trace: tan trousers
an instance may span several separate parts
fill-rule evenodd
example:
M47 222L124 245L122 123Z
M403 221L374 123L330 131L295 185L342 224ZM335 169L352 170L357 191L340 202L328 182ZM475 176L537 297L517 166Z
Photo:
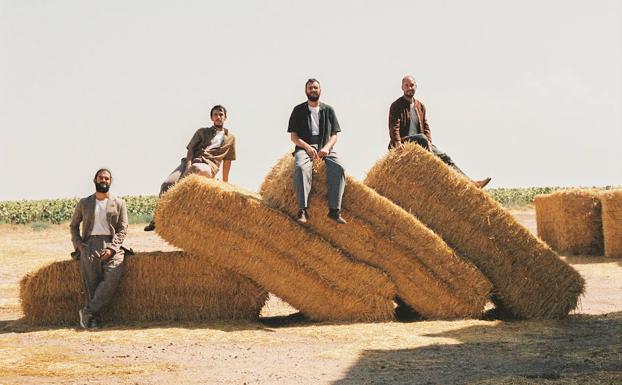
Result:
M85 297L85 304L84 308L86 312L92 315L100 311L113 297L117 287L123 271L124 251L120 250L107 260L103 262L100 258L105 249L106 243L111 241L111 236L90 236L81 250L80 261L80 270L83 282Z
M182 179L182 175L185 171L186 168L185 163L185 158L182 158L180 165L168 176L162 184L159 195L161 195L169 189L181 179ZM206 176L210 178L214 178L218 171L218 166L212 162L211 164L199 162L194 162L196 163L192 163L189 173L197 173Z

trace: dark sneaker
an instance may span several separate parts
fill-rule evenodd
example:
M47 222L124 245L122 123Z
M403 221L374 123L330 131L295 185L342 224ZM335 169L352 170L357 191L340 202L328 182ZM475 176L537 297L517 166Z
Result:
M476 185L476 187L480 188L484 188L491 180L491 178L489 177L486 178L482 180L472 182Z
M89 327L89 328L94 329L100 329L101 326L99 322L96 317L93 317L90 322Z
M155 221L154 223L153 221L148 224L148 225L144 227L144 231L154 231L156 227L155 225Z
M307 209L300 209L298 213L297 218L296 220L300 223L307 223L308 219L308 214L306 210Z
M91 314L90 314L84 309L80 309L79 312L79 322L81 327L85 329L87 329L91 327L91 323L93 318Z
M341 216L340 211L339 209L330 209L328 215L329 218L340 224L347 224L347 221Z

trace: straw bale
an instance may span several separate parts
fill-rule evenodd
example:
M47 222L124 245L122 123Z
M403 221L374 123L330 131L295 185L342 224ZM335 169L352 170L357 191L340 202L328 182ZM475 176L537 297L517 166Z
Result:
M604 255L608 257L613 257L622 258L622 190L615 190L602 193L600 197L602 204L602 219L604 242Z
M409 144L401 151L391 151L369 171L365 183L413 214L439 235L462 256L472 261L490 280L494 286L493 300L497 307L519 318L554 318L563 317L577 306L578 298L584 291L584 281L574 269L563 261L546 244L535 237L487 194L450 168L437 158L416 144Z
M538 195L534 199L538 232L538 236L552 248L559 253L570 255L603 255L603 243L600 199L597 191L583 190L565 190L547 194Z
M319 162L319 167L315 167L310 202L308 228L324 237L356 259L370 264L388 273L396 285L398 296L425 318L461 318L478 316L482 313L492 285L473 264L457 256L444 241L411 215L370 188L348 176L347 185L343 198L342 211L348 221L348 225L337 225L326 216L328 211L327 201L326 172L323 162ZM275 166L264 180L260 192L266 202L295 218L298 210L292 181L294 168L292 156L287 154Z
M198 176L189 176L161 197L155 211L158 234L168 242L189 252L207 255L212 262L250 278L311 318L317 320L352 321L373 321L392 319L395 286L385 274L365 264L354 262L322 238L310 233L284 214L267 206L257 195L218 181Z
M191 256L181 252L151 252L138 254L125 258L125 269L115 296L102 312L101 316L106 322L119 323L138 321L191 321L257 319L262 307L267 299L267 292L245 277L207 262L205 258ZM84 304L84 297L79 270L79 261L68 260L52 263L26 275L20 282L20 298L25 321L32 324L51 325L76 324L78 311Z

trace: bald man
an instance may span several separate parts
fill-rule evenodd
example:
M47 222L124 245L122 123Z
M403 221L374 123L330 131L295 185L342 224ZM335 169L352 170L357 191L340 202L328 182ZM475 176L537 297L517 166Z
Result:
M403 95L391 104L389 112L388 125L390 138L389 149L395 148L399 151L403 148L403 144L407 142L415 142L430 151L444 162L462 175L466 176L463 171L459 168L447 154L439 150L432 142L431 131L427 122L425 106L418 100L414 98L417 85L413 76L407 75L402 80L402 87ZM482 188L490 182L491 178L487 178L473 182L477 187Z

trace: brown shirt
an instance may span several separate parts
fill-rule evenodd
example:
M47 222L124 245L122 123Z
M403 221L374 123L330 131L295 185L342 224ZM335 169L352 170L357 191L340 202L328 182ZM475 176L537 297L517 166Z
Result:
M405 137L408 136L411 118L411 113L410 102L402 96L391 104L389 114L388 124L390 140L389 148L393 147ZM418 133L423 134L427 137L430 143L432 143L432 138L430 129L427 120L425 106L419 100L415 99L415 110L418 117L420 129Z
M187 154L186 159L191 159L193 163L201 162L199 163L215 164L218 168L223 160L236 160L235 139L234 135L230 134L228 129L224 128L225 131L224 140L221 146L217 148L208 149L216 133L216 128L212 126L213 127L199 128L195 133L187 146Z

